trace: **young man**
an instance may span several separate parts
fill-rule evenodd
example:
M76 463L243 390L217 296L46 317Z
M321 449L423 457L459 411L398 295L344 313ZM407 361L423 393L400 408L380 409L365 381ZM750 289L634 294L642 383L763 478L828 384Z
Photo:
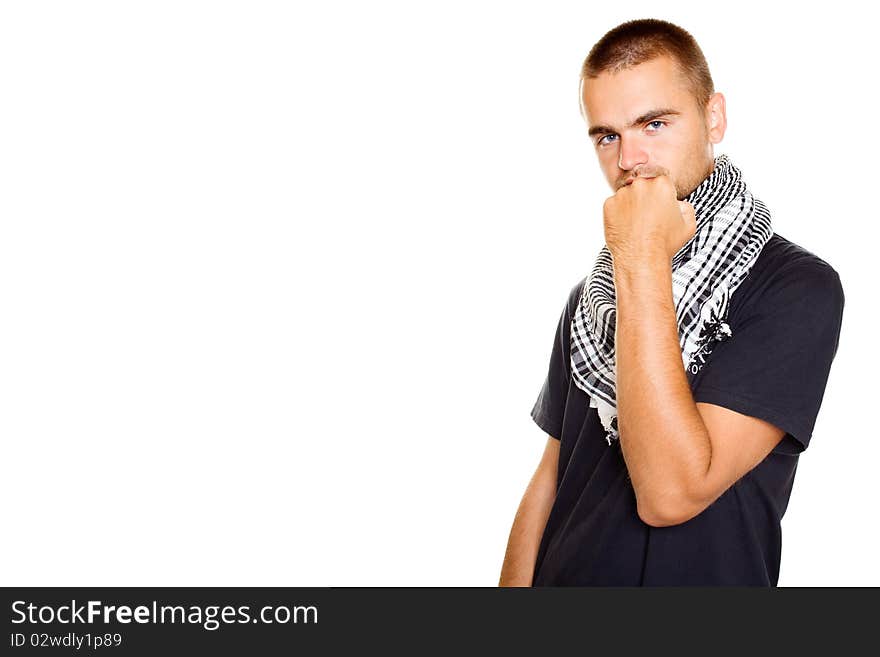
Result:
M553 585L777 585L781 555L781 519L788 502L799 455L809 443L838 341L845 298L837 272L819 257L773 232L770 211L751 192L742 174L727 155L713 155L726 129L725 98L715 91L703 54L691 34L668 22L650 19L626 22L607 33L588 54L581 75L581 109L603 173L614 192L603 207L605 242L589 275L571 289L556 331L549 372L530 415L548 435L545 452L516 513L499 584L504 586Z

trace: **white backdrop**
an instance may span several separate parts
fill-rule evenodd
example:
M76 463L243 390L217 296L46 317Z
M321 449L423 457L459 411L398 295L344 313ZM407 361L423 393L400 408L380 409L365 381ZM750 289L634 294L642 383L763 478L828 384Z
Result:
M727 100L728 132L715 153L728 152L774 215L776 231L827 260L841 275L847 300L840 344L810 447L801 458L784 526L780 586L879 585L876 470L880 449L874 423L876 355L876 168L878 152L875 22L858 2L834 2L832 8L765 2L728 8L717 3L460 2L153 2L4 3L0 12L0 410L2 525L0 580L4 585L88 585L495 586L514 513L547 439L528 416L544 378L558 317L572 285L586 274L603 240L601 206L609 194L578 111L578 71L588 50L608 29L630 18L657 17L677 23L695 35Z

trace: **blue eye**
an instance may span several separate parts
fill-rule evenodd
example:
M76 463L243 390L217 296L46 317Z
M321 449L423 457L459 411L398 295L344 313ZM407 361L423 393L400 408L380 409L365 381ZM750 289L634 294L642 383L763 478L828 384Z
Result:
M597 143L598 146L602 146L604 141L607 137L611 137L616 135L611 134L610 135L606 135L599 139Z
M655 120L650 122L646 125L650 126L656 123L656 124L665 125L663 121L657 120Z

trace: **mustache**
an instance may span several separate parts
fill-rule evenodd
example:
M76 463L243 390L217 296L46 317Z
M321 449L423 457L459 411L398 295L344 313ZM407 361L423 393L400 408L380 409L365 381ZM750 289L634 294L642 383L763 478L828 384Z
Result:
M632 180L638 177L651 178L661 175L670 175L667 169L660 167L644 167L631 170L618 182L618 187L621 187L627 184Z

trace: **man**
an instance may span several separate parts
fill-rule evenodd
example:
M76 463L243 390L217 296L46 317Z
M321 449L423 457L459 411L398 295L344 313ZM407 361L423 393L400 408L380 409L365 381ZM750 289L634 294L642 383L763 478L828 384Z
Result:
M777 585L781 553L780 521L788 503L799 454L808 446L838 342L845 298L837 272L817 256L772 231L770 211L752 193L729 156L713 154L726 129L725 97L715 91L703 54L691 35L672 23L649 19L627 22L611 30L591 50L581 71L581 107L600 166L614 194L605 201L603 212L605 242L589 275L572 288L557 328L547 377L530 415L549 436L543 456L524 495L513 524L499 584L503 586L554 585Z

